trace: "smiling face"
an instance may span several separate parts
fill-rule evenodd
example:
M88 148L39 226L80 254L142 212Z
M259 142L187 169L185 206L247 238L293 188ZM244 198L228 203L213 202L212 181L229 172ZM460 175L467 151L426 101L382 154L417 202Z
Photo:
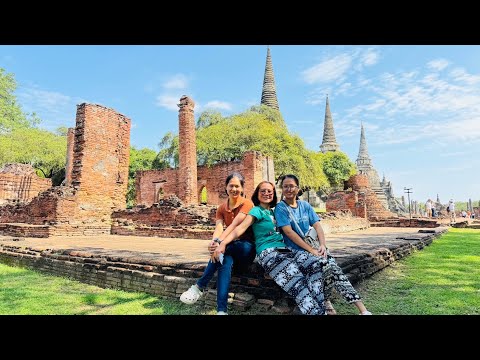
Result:
M271 184L267 182L261 184L259 189L258 196L259 202L265 204L269 204L273 201L274 197L274 192L275 190Z
M232 177L228 183L226 187L226 190L228 195L230 199L235 200L243 193L243 188L240 181L237 177Z
M287 201L292 200L296 198L299 191L299 188L293 178L285 178L282 183L282 189L283 195Z

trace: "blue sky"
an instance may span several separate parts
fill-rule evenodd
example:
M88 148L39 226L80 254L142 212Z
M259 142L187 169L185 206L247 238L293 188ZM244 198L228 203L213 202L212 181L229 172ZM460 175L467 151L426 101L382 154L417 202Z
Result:
M290 130L303 138L308 149L318 150L322 140L326 93L329 97L336 136L341 149L355 162L358 154L361 121L365 128L369 154L380 176L392 181L395 195L402 196L404 187L413 188L412 198L421 201L438 196L444 204L452 197L457 201L480 200L480 46L397 45L381 46L274 45L270 47L280 110ZM139 148L147 147L158 151L157 144L167 131L178 133L178 100L183 93L193 98L197 105L195 111L196 117L205 109L216 109L225 116L241 112L260 102L267 46L253 45L177 45L133 46L71 45L0 46L0 67L15 75L18 85L17 94L19 102L25 111L37 113L43 121L42 127L53 130L60 126L75 127L76 104L84 102L97 103L114 109L132 119L131 144Z

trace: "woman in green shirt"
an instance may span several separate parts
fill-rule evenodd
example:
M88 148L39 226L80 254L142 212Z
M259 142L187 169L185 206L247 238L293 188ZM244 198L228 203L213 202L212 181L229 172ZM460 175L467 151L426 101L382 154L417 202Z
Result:
M283 236L278 231L271 206L275 206L277 199L274 183L262 181L257 187L252 197L252 201L256 206L250 210L243 222L234 229L221 243L214 252L214 256L218 259L220 253L224 253L226 247L232 240L237 238L241 235L251 226L255 237L255 245L259 263L274 281L284 290L294 298L302 314L317 315L326 315L323 288L323 277L321 265L317 257L307 252L287 248L283 240Z

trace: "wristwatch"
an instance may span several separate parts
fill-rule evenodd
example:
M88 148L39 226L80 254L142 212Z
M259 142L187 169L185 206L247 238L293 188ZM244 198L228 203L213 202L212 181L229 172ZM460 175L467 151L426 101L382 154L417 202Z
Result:
M217 237L213 239L213 241L219 244L223 241L221 240Z

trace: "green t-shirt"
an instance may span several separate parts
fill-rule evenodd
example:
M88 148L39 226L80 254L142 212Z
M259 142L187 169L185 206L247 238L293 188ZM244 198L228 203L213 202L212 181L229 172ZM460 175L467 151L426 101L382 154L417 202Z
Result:
M283 240L283 236L279 233L276 227L273 210L269 209L267 210L260 206L256 206L250 210L248 214L254 217L254 222L251 226L253 230L255 238L256 252L258 256L263 250L274 247L286 247L286 246Z

